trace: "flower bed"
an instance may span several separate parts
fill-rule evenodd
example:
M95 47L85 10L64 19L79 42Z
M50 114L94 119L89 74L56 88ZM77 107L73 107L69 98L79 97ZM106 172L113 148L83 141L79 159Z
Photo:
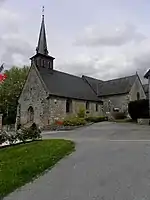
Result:
M19 143L26 143L26 142L35 140L43 138L41 136L41 132L38 127L37 127L35 123L33 123L31 127L27 128L21 128L15 132L7 132L3 130L0 133L0 147L11 145Z

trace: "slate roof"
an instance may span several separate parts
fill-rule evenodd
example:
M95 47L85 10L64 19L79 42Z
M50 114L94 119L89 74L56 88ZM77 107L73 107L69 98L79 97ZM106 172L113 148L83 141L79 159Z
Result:
M42 15L42 20L40 32L39 37L38 45L36 49L38 55L38 53L45 55L48 55L47 44L46 35L45 24L44 19L44 15Z
M149 88L148 84L144 84L146 85L143 85L144 90L147 98L148 98L148 92Z
M93 90L90 87L82 78L72 75L62 72L58 71L53 69L53 70L37 66L37 68L41 76L41 77L49 91L50 94L62 97L72 98L77 99L93 101L98 101L102 102L97 96Z
M94 91L97 95L98 87L99 84L105 82L101 80L100 80L90 77L83 75L82 77L90 86Z
M129 92L137 76L138 75L134 75L126 77L110 80L108 81L105 81L99 84L98 91L98 96L100 97L112 95L124 94Z

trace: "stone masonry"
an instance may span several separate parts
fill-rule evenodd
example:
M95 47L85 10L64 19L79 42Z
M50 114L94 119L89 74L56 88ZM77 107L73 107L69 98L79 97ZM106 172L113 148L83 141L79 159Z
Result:
M19 101L20 110L20 115L18 112L18 116L20 116L20 123L24 125L28 124L29 123L28 118L29 113L28 112L29 108L32 107L34 112L34 122L40 126L43 127L47 126L54 122L56 120L62 120L66 117L70 115L75 116L79 112L80 108L84 108L86 111L86 101L72 99L72 112L70 113L66 113L66 98L57 97L55 96L51 96L49 97L39 76L38 77L38 72L34 66L32 66L30 70L29 75L21 95ZM92 115L97 116L95 115L103 116L102 105L98 103L98 111L96 111L96 103L94 102L89 102L89 115Z

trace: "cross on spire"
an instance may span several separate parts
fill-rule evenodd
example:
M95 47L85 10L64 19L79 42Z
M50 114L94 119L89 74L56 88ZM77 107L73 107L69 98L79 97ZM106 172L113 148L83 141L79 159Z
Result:
M43 5L42 10L42 16L44 16L45 8Z

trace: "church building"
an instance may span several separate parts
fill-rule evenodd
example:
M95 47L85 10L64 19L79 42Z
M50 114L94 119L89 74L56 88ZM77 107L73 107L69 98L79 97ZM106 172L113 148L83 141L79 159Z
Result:
M100 80L83 75L82 77L75 76L70 74L55 70L54 61L55 58L49 54L47 46L46 34L44 18L44 15L42 15L42 20L40 32L39 37L38 45L36 49L36 53L31 59L31 66L23 89L18 102L17 117L17 121L23 125L30 124L34 122L42 127L46 127L53 123L56 120L62 120L68 116L74 116L78 113L81 108L84 108L87 114L91 116L103 116L107 112L111 112L114 108L118 108L120 111L125 112L127 111L129 101L146 98L146 95L143 86L137 73L131 76L105 81Z
M81 108L84 108L86 112L90 115L97 115L102 116L103 114L102 107L103 101L98 97L96 93L87 82L84 78L76 76L59 71L55 70L54 61L55 58L49 55L47 45L45 25L44 18L43 14L39 38L38 45L36 49L36 53L31 59L31 65L27 79L19 99L18 104L17 118L19 119L20 123L24 125L30 123L34 122L40 126L45 127L51 124L56 120L62 120L66 117L70 115L77 115L77 114Z

